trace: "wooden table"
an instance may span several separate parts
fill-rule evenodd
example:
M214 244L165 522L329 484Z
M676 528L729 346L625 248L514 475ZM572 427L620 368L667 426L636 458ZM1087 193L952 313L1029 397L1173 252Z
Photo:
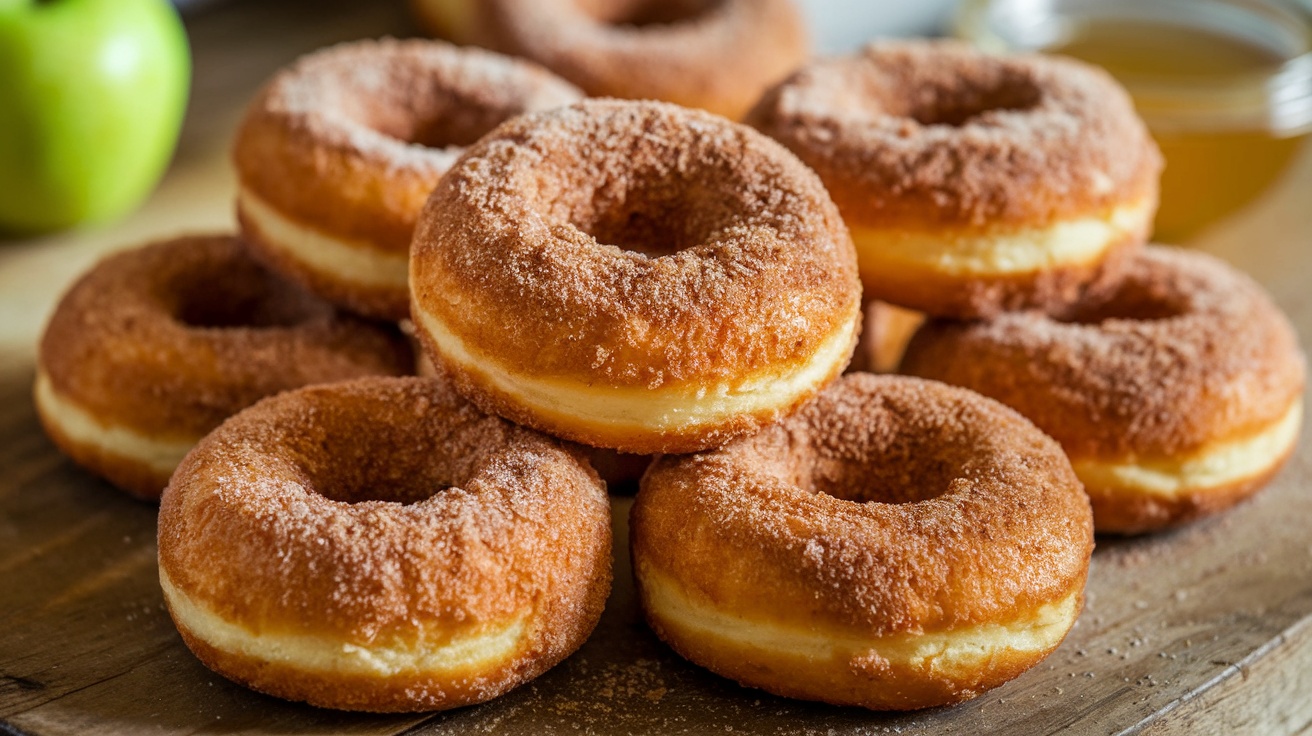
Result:
M880 714L787 701L744 689L684 662L657 641L640 622L628 568L624 498L616 500L616 586L601 625L582 651L537 681L491 703L444 714L399 717L343 714L270 699L229 683L202 667L183 646L163 608L155 567L155 507L132 501L62 460L38 429L29 397L34 346L46 317L65 285L109 249L176 232L231 228L232 177L224 152L242 104L270 70L313 47L348 38L410 31L400 8L350 2L262 4L251 0L209 9L191 21L197 74L192 114L177 161L161 188L139 213L111 227L0 245L0 732L41 734L308 733L600 733L1024 733L1312 733L1312 440L1305 436L1295 460L1260 497L1223 516L1173 533L1132 540L1100 539L1093 563L1086 610L1068 640L1051 658L1017 680L961 706L911 714ZM1305 345L1312 344L1312 156L1306 156L1289 180L1262 203L1194 244L1229 258L1267 285L1296 322Z

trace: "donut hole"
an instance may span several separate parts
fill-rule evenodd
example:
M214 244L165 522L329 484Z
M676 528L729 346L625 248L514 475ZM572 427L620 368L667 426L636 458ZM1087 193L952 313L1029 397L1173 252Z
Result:
M891 446L854 448L854 452L838 454L822 454L816 458L799 485L810 492L821 493L844 500L860 503L904 504L929 500L948 492L952 482L958 475L950 464L935 458L931 447L915 447L915 443L901 442Z
M907 108L903 114L922 125L931 126L936 125L959 127L966 125L989 113L1009 111L1018 112L1034 109L1039 103L1043 94L1034 80L1022 75L1002 74L993 79L977 80L953 80L939 85L931 84L914 89L904 98Z
M385 502L406 505L422 502L468 479L468 470L452 459L442 444L443 432L425 432L406 422L385 422L365 411L339 407L338 415L327 417L327 426L311 424L304 429L298 454L306 486L325 498L342 503Z
M916 407L901 406L893 410L861 408L848 412L827 405L825 397L807 410L810 427L803 433L784 437L782 428L764 432L754 441L756 461L767 472L808 493L822 494L857 503L907 504L931 500L952 490L954 482L966 476L966 464L970 462L970 446L979 440L970 431L947 426L909 426L901 415L918 411Z
M374 106L364 124L381 134L407 143L432 148L467 147L518 112L492 109L469 96L444 94L436 89L407 98L394 100L392 105L379 104Z
M671 255L701 242L707 230L701 224L695 210L678 201L649 200L638 196L625 204L596 213L596 218L574 224L599 242L653 258Z
M178 322L190 328L203 329L267 329L296 326L318 318L330 316L332 309L303 291L262 270L236 267L229 271L210 274L200 283L181 284L174 295L175 305L173 312Z
M625 1L607 0L580 0L579 5L583 11L595 19L608 25L638 28L672 25L694 21L722 4L725 0L629 0Z
M1065 314L1059 317L1059 321L1073 324L1098 325L1111 321L1125 320L1140 321L1160 321L1181 317L1189 313L1190 305L1152 285L1125 283L1104 299L1077 304Z
M654 258L676 254L683 250L714 241L727 224L739 222L748 206L733 185L732 174L711 162L701 162L712 170L698 172L697 178L639 159L620 185L599 190L585 182L562 182L556 207L566 211L558 214L599 243Z

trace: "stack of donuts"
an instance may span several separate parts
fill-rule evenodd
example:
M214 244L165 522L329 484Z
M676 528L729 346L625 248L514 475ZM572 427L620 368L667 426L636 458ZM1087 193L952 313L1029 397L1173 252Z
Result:
M991 57L949 42L892 42L795 70L806 54L795 11L785 0L669 3L434 0L414 3L434 29L534 61L432 41L364 41L319 51L277 74L254 100L234 142L240 235L183 238L108 257L66 294L41 341L35 396L49 436L76 461L142 499L160 499L159 560L162 594L185 643L210 669L259 691L320 706L365 711L431 711L486 701L536 677L579 648L599 621L611 584L611 526L606 482L646 466L630 519L634 580L650 627L682 656L724 676L780 695L880 709L913 709L960 702L1017 676L1056 649L1081 611L1094 533L1154 530L1229 506L1257 490L1289 455L1300 426L1304 362L1289 324L1256 284L1212 258L1144 244L1155 209L1160 157L1124 93L1104 73L1072 61L1035 56ZM864 305L928 315L901 359L908 377L844 371L850 363L889 364L898 350L859 336Z

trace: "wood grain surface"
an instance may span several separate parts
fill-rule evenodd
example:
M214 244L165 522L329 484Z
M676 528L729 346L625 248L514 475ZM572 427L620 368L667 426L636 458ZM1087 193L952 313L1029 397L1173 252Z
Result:
M1312 441L1305 435L1293 460L1264 493L1230 513L1175 532L1136 540L1098 539L1084 615L1055 655L1015 681L961 706L909 714L881 714L788 701L740 687L682 661L652 636L639 619L628 564L626 534L627 499L615 499L616 585L601 625L581 651L538 680L491 703L443 714L398 717L343 714L275 700L234 685L206 670L186 651L163 608L155 564L155 507L131 500L63 460L39 431L30 399L33 347L51 307L70 280L105 251L184 230L231 228L232 177L224 154L243 101L272 69L304 51L335 40L409 30L397 6L345 2L264 4L251 1L219 6L191 20L197 77L195 101L182 151L165 184L137 215L111 227L0 246L0 732L31 734L329 734L574 734L752 734L1129 733L1296 733L1312 728ZM1305 346L1312 340L1312 207L1312 157L1306 156L1295 173L1266 200L1194 244L1233 260L1267 285L1295 321Z

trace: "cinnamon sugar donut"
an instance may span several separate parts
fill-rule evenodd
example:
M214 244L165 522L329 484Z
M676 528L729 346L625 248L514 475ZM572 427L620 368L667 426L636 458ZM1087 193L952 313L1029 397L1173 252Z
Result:
M473 146L436 188L417 226L411 261L412 315L425 350L445 365L461 391L485 409L570 440L632 453L687 452L717 445L785 415L840 373L851 356L859 321L860 288L848 233L817 177L781 147L750 129L711 115L663 103L593 100L508 122Z
M610 509L597 475L553 440L479 412L437 380L375 378L297 390L263 401L226 422L186 457L164 495L159 520L159 579L171 614L188 647L212 670L261 692L331 708L372 711L437 710L489 700L541 674L578 648L598 622L610 586Z
M422 24L435 34L460 43L471 43L536 61L594 95L633 99L657 99L705 109L737 120L765 89L805 61L809 46L802 18L791 0L509 0L412 0L411 4Z
M1093 542L1090 507L1061 448L1014 411L969 391L912 378L850 373L795 415L752 436L700 455L660 458L646 474L632 511L630 532L635 576L645 616L657 634L683 656L723 676L784 696L879 709L916 709L966 700L1019 675L1058 647L1080 612Z
M1106 72L1070 59L1033 55L993 56L955 42L915 41L873 44L855 56L814 62L768 92L748 116L748 122L782 142L819 173L851 228L867 296L944 317L979 317L1019 308L1057 310L1081 296L1114 283L1121 262L1146 239L1156 208L1161 156L1123 89Z
M1126 278L1107 299L1084 304L1062 323L1035 313L1005 314L993 322L965 324L940 321L929 322L911 339L901 370L971 388L1014 407L1062 444L1091 497L1098 531L1132 533L1158 529L1226 508L1259 490L1293 452L1301 424L1305 365L1292 326L1256 283L1215 258L1195 252L1151 246L1131 263Z
M332 302L370 317L394 320L406 317L408 250L415 219L436 182L466 146L504 120L524 112L558 106L582 97L577 89L532 64L473 49L458 49L439 42L383 40L344 44L310 54L273 78L252 103L237 135L233 154L238 176L237 216L261 260Z
M610 449L571 444L571 448L579 454L598 474L610 494L631 495L636 489L637 483L652 460L652 456L617 452ZM417 363L416 367L418 376L451 380L416 344ZM402 324L403 331L417 342L413 323L408 320Z
M140 499L158 499L177 463L201 437L232 414L266 396L299 386L375 374L405 374L413 361L407 344L389 329L348 317L264 270L247 255L239 240L228 236L183 237L108 256L78 281L61 300L47 326L39 346L34 394L38 415L52 441L74 461Z

